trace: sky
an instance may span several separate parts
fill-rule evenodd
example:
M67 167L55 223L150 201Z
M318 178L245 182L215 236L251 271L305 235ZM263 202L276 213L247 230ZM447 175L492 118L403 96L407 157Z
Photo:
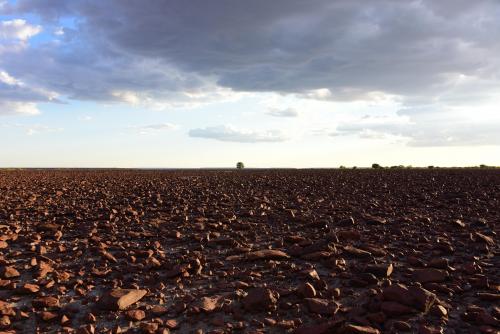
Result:
M150 0L146 2L131 0L0 0L0 167L113 167L166 168L231 167L241 160L249 167L323 167L384 165L451 166L500 165L500 1L494 0L307 0L261 0L245 1L223 0Z

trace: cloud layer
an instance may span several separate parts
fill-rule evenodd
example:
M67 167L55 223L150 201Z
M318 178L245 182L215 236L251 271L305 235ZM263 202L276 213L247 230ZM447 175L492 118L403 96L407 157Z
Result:
M225 0L209 1L149 1L147 6L137 1L80 1L19 0L13 5L4 5L3 12L13 14L33 13L45 19L48 24L58 25L61 18L71 16L77 17L75 26L65 29L65 36L59 45L42 46L33 51L42 56L42 63L35 67L26 65L32 53L19 60L6 59L16 73L31 80L40 77L54 89L76 98L113 99L113 91L133 91L152 97L168 96L173 92L207 89L212 84L237 90L308 93L320 90L331 99L370 99L375 94L392 94L407 97L413 101L439 97L441 92L456 89L461 75L498 84L500 40L496 37L500 34L500 3L492 0L466 1L411 1L377 0L368 2L360 0L314 0L310 1L290 0L239 2ZM16 34L25 38L30 37L30 30L19 30ZM158 96L150 90L160 87ZM92 85L86 77L95 78Z
M287 138L282 132L277 130L257 131L238 129L232 126L225 125L193 129L188 132L190 137L210 139L227 142L253 143L266 142L281 142L286 140Z
M151 0L146 3L129 0L18 0L0 5L0 14L10 15L0 22L0 113L37 113L36 103L55 101L57 96L79 100L126 103L156 109L172 106L184 106L232 98L238 92L270 92L315 100L354 101L377 101L392 98L404 107L398 114L407 116L408 124L366 124L367 120L361 120L349 129L346 124L336 129L340 133L360 133L363 137L382 138L386 135L409 137L414 145L481 143L500 143L489 122L478 121L476 135L472 136L465 117L457 120L451 109L468 106L471 114L481 110L481 105L498 103L500 92L500 2L493 0L420 0L408 1L386 0L294 0L216 1ZM242 142L279 141L283 139L280 134L264 132L244 132L228 126L191 129L190 136ZM293 109L268 110L267 115L279 117L295 117L299 114ZM36 18L40 23L29 23L27 17ZM423 118L421 109L431 110ZM37 43L29 42L38 37Z

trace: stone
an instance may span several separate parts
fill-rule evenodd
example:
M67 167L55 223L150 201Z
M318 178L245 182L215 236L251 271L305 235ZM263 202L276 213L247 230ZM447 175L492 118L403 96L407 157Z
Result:
M43 313L42 311L40 317L41 315L42 320L47 322L52 321L58 318L58 314L53 312L45 311Z
M350 324L346 324L348 325L343 326L339 333L344 334L380 334L379 330L375 328L367 326L361 326Z
M245 254L245 258L248 260L252 260L271 259L288 259L290 256L284 252L283 251L267 249L268 250L262 250L251 252Z
M335 302L331 302L325 299L315 298L305 298L304 301L309 311L309 312L314 313L326 315L332 315L336 313L338 311L339 307Z
M338 226L346 227L347 226L354 226L356 223L353 217L348 217L350 218L346 218L339 221L337 223Z
M393 327L398 330L401 331L405 332L407 331L411 331L411 326L407 322L401 321L394 321L393 323Z
M217 296L208 297L204 297L197 303L196 304L197 307L204 312L209 313L214 311L222 306L222 302L223 300L222 296L216 295Z
M45 297L41 297L37 298L32 301L32 305L36 308L47 308L58 307L60 306L58 298L51 296L47 296Z
M382 296L383 300L388 301L393 301L407 306L414 307L424 312L428 312L437 299L435 294L423 288L419 287L407 287L401 284L394 284L385 288L382 292Z
M476 241L477 240L478 240L485 243L489 246L494 246L495 244L493 238L478 232L475 232Z
M373 274L377 276L378 277L387 277L391 276L392 273L394 268L392 263L390 264L381 264L367 265L364 269L365 272Z
M442 282L446 280L449 276L448 272L445 270L438 269L432 268L426 268L422 269L416 269L413 273L413 277L416 281L421 283L438 282Z
M38 285L34 284L25 284L17 290L19 291L17 292L24 294L36 294L38 291L39 293L40 288Z
M20 275L19 271L14 267L12 266L6 266L2 271L2 276L7 279L12 278L19 277Z
M345 253L354 257L368 258L372 256L372 254L371 253L355 247L353 246L348 245L343 248L344 253Z
M126 313L127 318L130 320L134 321L138 321L143 320L146 316L145 312L143 310L135 309L133 310L128 310Z
M99 300L99 306L102 308L112 310L124 310L141 299L147 294L147 290L123 289L114 289L104 294Z
M261 311L270 309L278 302L279 294L271 290L266 288L252 288L248 293L248 294L242 301L244 308L249 311Z
M397 302L392 302L388 301L390 302L382 302L381 305L381 309L383 313L390 317L396 317L401 315L413 313L414 311L412 308Z
M315 288L309 283L307 282L302 284L298 287L297 291L300 296L307 298L312 298L316 296L316 292Z
M168 308L162 305L156 305L152 307L151 312L152 314L156 316L160 316L166 314L168 312Z

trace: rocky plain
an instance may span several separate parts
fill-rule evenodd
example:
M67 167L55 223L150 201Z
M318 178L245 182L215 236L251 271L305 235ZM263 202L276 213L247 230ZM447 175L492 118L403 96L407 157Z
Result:
M498 241L500 217L500 171L496 169L398 169L359 170L277 170L151 171L112 170L0 170L0 333L289 333L306 334L339 333L500 333L500 268Z

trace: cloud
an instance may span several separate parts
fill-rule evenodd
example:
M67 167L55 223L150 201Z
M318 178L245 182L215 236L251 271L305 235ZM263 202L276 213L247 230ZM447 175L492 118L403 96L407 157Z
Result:
M30 87L20 80L12 76L5 71L0 70L0 115L25 114L33 115L40 113L37 107L37 103L50 101L57 102L57 94L38 87Z
M93 117L88 115L82 115L84 116L80 116L76 119L78 119L78 121L85 122L89 122L93 120Z
M280 131L275 130L261 131L256 131L237 129L228 125L220 125L220 126L192 129L188 132L190 137L210 139L227 142L253 143L264 142L281 142L287 140L287 137Z
M222 86L238 91L255 91L295 93L308 98L346 100L371 99L386 95L436 97L441 92L457 85L454 76L465 75L492 78L498 84L500 61L497 56L500 49L500 23L496 18L500 8L498 1L480 0L473 3L429 0L413 1L376 0L368 2L361 0L313 0L306 2L298 0L253 1L235 4L228 0L187 2L181 0L163 1L149 1L147 6L139 2L123 1L74 0L70 2L39 0L21 0L4 6L3 12L12 15L33 14L60 28L62 17L78 17L77 23L70 34L64 34L63 43L50 51L40 47L36 53L55 62L55 67L37 71L45 79L49 77L64 82L52 86L76 98L113 99L113 91L147 92L155 99L154 88L161 87L160 94L192 89L207 90ZM85 76L99 79L96 89L86 83ZM449 19L446 11L454 11L453 20Z
M265 113L268 115L276 117L297 117L301 114L298 111L292 108L280 109L275 108L271 108Z
M328 132L322 131L332 137L355 135L362 139L381 140L389 140L403 142L410 146L424 147L449 146L500 145L500 118L493 118L489 120L477 120L473 121L452 111L446 111L441 114L427 113L421 110L419 114L412 114L411 119L408 115L382 116L367 116L339 124L335 130Z
M36 35L42 31L42 27L38 25L34 26L29 24L23 19L13 19L15 20L0 21L0 40L17 40L25 42L30 38Z
M171 123L160 123L156 124L152 124L139 126L131 126L130 129L131 129L139 134L143 135L147 134L156 133L162 131L170 130L175 129L179 126L176 125Z
M60 132L64 131L64 128L58 127L54 127L42 124L29 124L9 123L0 123L0 128L13 128L22 129L25 131L26 135L31 136L43 133L49 133Z
M42 125L36 124L38 125L27 126L26 129L26 134L30 136L42 133L62 132L65 129L58 127L59 128L43 125Z
M408 124L391 124L388 119L380 124L370 124L364 119L356 129L345 123L337 131L365 136L400 135L411 138L409 145L462 144L469 138L471 143L498 143L496 135L485 121L476 122L477 130L464 125L482 114L481 104L498 104L500 93L500 19L500 2L495 0L430 0L408 1L384 0L298 0L214 1L150 0L145 6L142 2L115 0L17 0L0 6L0 13L23 18L4 21L1 34L17 41L15 49L3 36L0 46L0 67L26 86L21 87L3 82L0 88L0 100L14 110L32 110L32 104L50 100L40 89L73 99L130 104L151 109L196 105L238 97L241 92L270 92L323 101L369 101L394 100L402 105L400 116L409 116ZM35 17L45 31L63 31L53 39L29 45L25 42L42 30L40 26L27 22ZM222 138L239 138L236 130L207 128L191 130ZM457 119L453 106L469 106L468 118L462 115Z

